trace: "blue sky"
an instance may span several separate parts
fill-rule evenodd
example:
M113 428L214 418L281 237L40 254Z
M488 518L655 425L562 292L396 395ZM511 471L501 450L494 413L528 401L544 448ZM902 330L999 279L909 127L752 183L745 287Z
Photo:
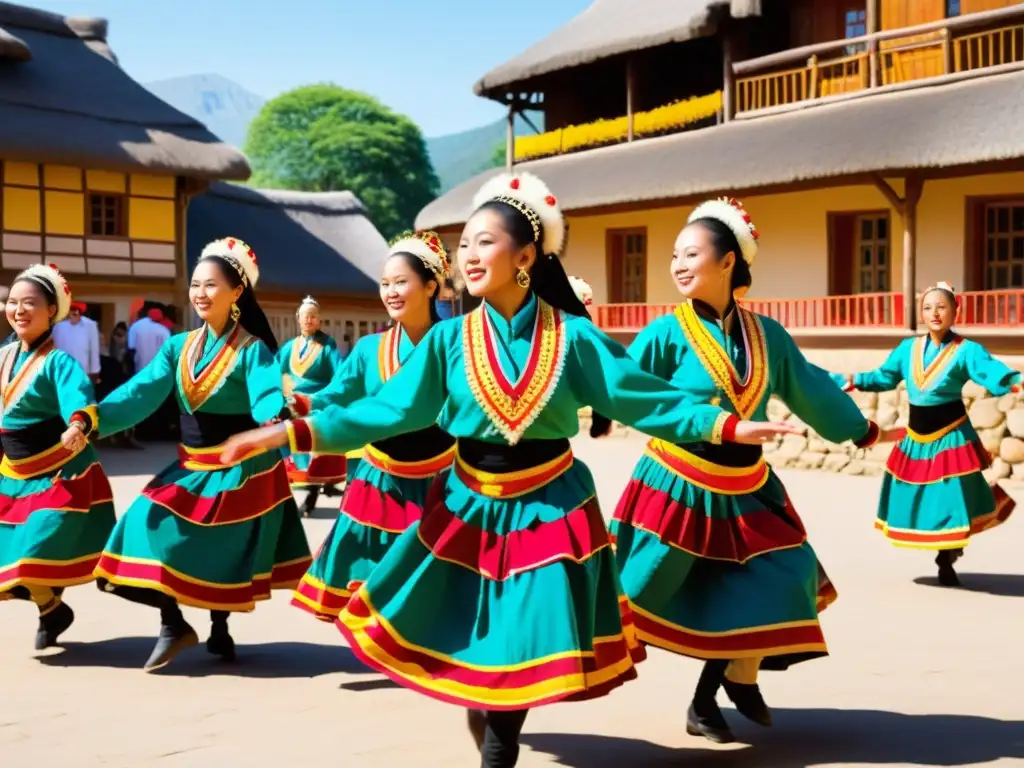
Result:
M428 137L459 131L490 122L504 114L500 105L473 95L472 84L494 66L508 60L579 13L591 0L516 0L510 3L493 0L18 0L24 4L67 15L102 16L110 20L110 42L125 70L141 82L209 72L219 74L266 98L305 83L330 81L375 95L392 108L413 118Z

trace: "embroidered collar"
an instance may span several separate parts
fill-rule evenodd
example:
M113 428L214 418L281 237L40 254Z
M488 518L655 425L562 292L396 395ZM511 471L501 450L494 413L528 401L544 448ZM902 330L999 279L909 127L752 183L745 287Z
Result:
M510 320L506 320L495 308L485 302L480 305L486 308L486 313L493 327L501 337L507 340L515 338L520 339L529 338L534 332L539 300L531 290L527 295L525 300Z
M382 382L387 382L401 367L400 352L402 340L405 335L400 324L397 323L383 332L378 347L378 373Z
M955 356L964 338L951 331L945 337L942 345L935 357L929 365L924 366L924 357L931 340L929 334L924 334L916 339L911 350L911 375L917 389L922 392L935 385L948 368Z
M213 335L212 331L205 325L189 333L185 340L180 358L179 371L179 386L184 403L189 413L195 413L221 387L237 364L241 351L254 338L237 322L231 329L225 331L223 343L214 356L201 370L197 370L204 356L205 342L213 339L215 343L221 339Z
M726 310L724 316L720 317L717 311L708 303L698 300L692 300L691 303L696 313L700 316L712 322L718 323L723 329L726 335L731 335L736 326L738 310L737 305L733 301Z
M0 364L0 398L5 412L11 409L22 397L41 370L49 353L55 348L52 337L48 330L30 346L27 359L15 375L13 370L21 352L21 341L15 341L5 347Z
M319 332L308 337L300 336L292 341L289 359L289 367L293 376L303 378L317 359L323 347Z

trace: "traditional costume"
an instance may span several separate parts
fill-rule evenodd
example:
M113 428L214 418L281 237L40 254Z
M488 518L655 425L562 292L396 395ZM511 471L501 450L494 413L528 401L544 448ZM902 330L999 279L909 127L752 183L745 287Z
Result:
M0 348L0 394L2 401L0 484L0 600L12 598L30 599L38 606L40 618L35 648L41 650L52 645L74 620L74 612L61 599L64 588L90 582L103 545L116 523L111 488L94 448L87 443L80 451L70 451L62 444L62 435L70 425L77 423L85 437L96 429L97 415L92 385L85 371L70 355L56 348L49 330L23 351L20 339ZM68 316L71 291L56 268L35 264L15 279L34 282L56 301L55 324Z
M293 589L312 560L280 451L262 452L225 465L220 459L221 445L232 435L272 420L286 411L279 368L269 348L235 321L218 337L208 325L169 338L149 365L99 403L101 434L124 431L154 411L173 390L179 407L182 440L176 461L157 474L118 522L96 570L102 586L120 596L162 609L161 640L184 647L195 643L195 633L182 619L177 603L214 611L215 624L207 650L230 660L235 648L227 632L226 613L253 610L256 602L269 599L272 589ZM208 244L200 259L216 258L237 270L247 290L255 286L259 274L250 248L234 238ZM146 669L162 667L159 644Z
M1021 374L991 356L982 345L950 331L939 346L927 334L902 341L879 368L852 376L853 389L869 392L892 391L905 380L909 401L909 425L906 436L894 446L887 463L875 525L895 546L939 551L940 577L954 585L958 582L950 567L972 536L1005 522L1016 504L998 485L990 486L982 473L992 461L967 415L962 396L963 386L971 380L998 397L1020 387ZM952 285L943 282L925 292L939 289L955 297ZM846 378L836 373L837 382ZM946 561L950 569L943 572Z
M285 343L278 352L277 357L281 367L283 393L287 399L295 395L309 396L327 387L342 368L342 356L334 339L319 330L309 336L301 335ZM315 505L319 490L322 486L331 487L344 482L346 478L345 457L332 455L288 455L285 460L289 481L293 489L308 490L308 495L303 504L303 511L309 515ZM300 305L297 315L305 311L314 311L319 315L319 305L311 296L307 296Z
M455 454L455 439L434 423L424 428L368 444L355 461L335 524L296 591L292 603L324 621L334 621L354 592L360 587L402 533L420 519L430 484L439 472L450 467ZM331 386L304 400L296 397L297 412L305 413L335 404L343 406L376 394L410 356L415 346L398 324L383 332L360 339ZM390 254L408 253L421 260L441 284L448 275L447 255L438 236L432 232L401 237L390 247Z
M722 660L713 666L721 670L731 660L726 685L729 696L741 696L736 683L753 686L759 668L777 670L828 653L817 614L835 598L835 591L819 565L803 525L782 484L764 460L760 446L710 443L706 440L650 440L618 504L611 526L623 587L633 611L639 640L663 649L704 660ZM880 433L822 369L807 362L787 331L775 321L733 305L723 318L702 302L684 301L669 315L657 319L640 332L628 350L644 370L676 385L691 403L718 403L744 420L766 421L769 399L774 393L828 441L870 445ZM757 233L738 201L708 201L694 210L689 222L711 217L729 227L743 252L735 255L751 264L757 249ZM687 729L721 742L732 737L714 706L717 733L701 731L696 721L705 716L691 708ZM758 721L768 725L766 707ZM722 681L720 674L709 699Z
M528 707L602 696L635 676L634 662L644 658L617 577L608 536L589 470L572 456L569 439L578 433L577 411L584 405L667 440L720 442L734 432L738 419L711 405L689 406L671 385L639 369L620 346L583 317L569 315L530 292L512 319L506 319L485 301L473 312L435 326L377 395L342 408L333 407L288 424L292 450L345 450L437 424L458 439L456 461L430 488L422 517L400 538L340 614L338 624L358 658L400 684L443 701L503 714L502 765L513 764L518 751L516 740ZM540 259L558 259L566 233L558 202L538 178L521 174L497 176L480 191L476 204L499 201L520 211L532 225ZM517 279L525 289L530 286L530 274L522 269Z

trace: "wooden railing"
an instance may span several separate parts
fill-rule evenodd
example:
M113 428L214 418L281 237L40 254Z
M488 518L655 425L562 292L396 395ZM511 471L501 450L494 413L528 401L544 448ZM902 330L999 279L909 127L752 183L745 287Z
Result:
M984 69L1024 64L1024 2L1010 7L953 17L930 23L797 48L733 64L730 71L735 83L735 115L750 116L763 110L775 111L805 102L882 87L891 88L914 82L942 77L957 78Z
M904 296L895 292L795 299L748 299L741 302L745 308L774 319L789 329L903 328ZM1016 290L964 292L959 295L961 306L958 325L980 327L1019 327L1024 324L1024 288ZM676 304L605 304L593 306L591 313L596 324L607 333L635 333L657 318L672 313Z

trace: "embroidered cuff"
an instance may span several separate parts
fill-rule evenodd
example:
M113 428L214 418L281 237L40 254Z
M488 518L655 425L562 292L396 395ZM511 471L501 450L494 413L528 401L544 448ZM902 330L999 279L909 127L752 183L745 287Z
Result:
M313 450L313 435L311 427L308 421L304 419L288 420L287 425L289 448L294 453L311 453Z
M737 426L740 420L736 415L722 411L716 418L712 428L712 432L710 440L712 444L720 444L724 441L730 441L734 439Z
M868 429L866 434L861 438L855 442L856 447L861 448L868 448L875 444L878 440L880 436L880 427L873 421L868 421Z
M69 426L75 424L79 424L84 436L90 435L98 427L98 418L97 409L94 405L75 411L69 420Z
M296 393L289 400L289 406L291 411L296 417L301 418L308 416L311 411L311 400L307 395Z

